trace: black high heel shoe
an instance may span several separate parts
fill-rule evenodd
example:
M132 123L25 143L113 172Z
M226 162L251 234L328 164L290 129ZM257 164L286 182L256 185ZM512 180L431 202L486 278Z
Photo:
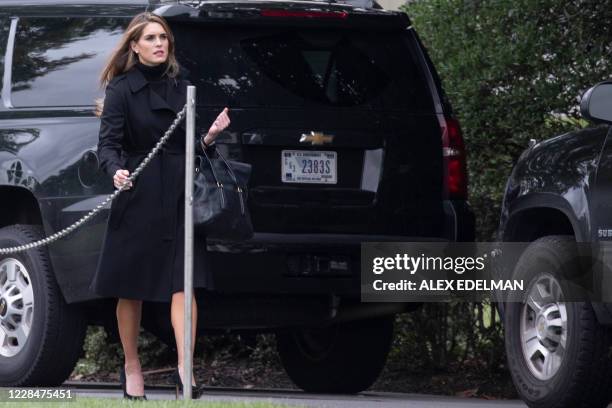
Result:
M172 375L172 379L175 386L175 398L178 399L179 397L179 393L182 393L183 389L183 385L180 377L178 368L176 368ZM192 399L199 399L203 393L203 388L199 386L192 386Z
M136 396L128 394L126 390L126 378L125 371L124 367L122 367L120 373L120 381L121 383L124 396L125 399L134 400L147 400L146 395L146 394L142 396Z

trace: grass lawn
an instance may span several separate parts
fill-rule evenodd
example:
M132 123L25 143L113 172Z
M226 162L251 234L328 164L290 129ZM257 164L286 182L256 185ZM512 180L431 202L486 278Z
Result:
M72 402L1 402L0 406L10 408L52 408L56 407L77 408L108 408L132 406L136 407L157 408L194 407L217 408L281 408L290 407L287 405L275 404L264 402L209 402L201 400L193 400L189 401L179 400L158 400L136 401L129 401L121 399L109 398L100 398L78 397ZM291 408L297 407L292 404Z

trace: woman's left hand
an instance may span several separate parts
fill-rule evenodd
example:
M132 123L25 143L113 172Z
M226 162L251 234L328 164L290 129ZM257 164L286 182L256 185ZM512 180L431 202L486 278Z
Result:
M228 109L226 106L223 111L219 114L213 123L208 131L208 133L204 138L204 142L208 145L213 142L216 137L230 124L230 120L228 114Z

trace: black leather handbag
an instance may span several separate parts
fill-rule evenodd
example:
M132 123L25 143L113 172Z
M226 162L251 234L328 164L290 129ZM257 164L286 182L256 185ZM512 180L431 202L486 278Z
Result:
M247 203L248 192L247 187L251 172L251 165L247 163L225 159L216 148L209 154L205 149L203 155L196 155L195 164L193 199L193 217L195 233L205 234L208 238L239 241L251 238L253 234L253 229Z

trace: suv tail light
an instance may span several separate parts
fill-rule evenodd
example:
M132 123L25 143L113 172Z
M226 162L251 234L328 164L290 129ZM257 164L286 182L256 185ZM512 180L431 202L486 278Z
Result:
M466 165L466 154L462 135L459 123L456 119L443 117L440 122L442 133L442 148L444 171L444 197L450 199L454 199L467 200L467 187L468 183Z
M309 11L293 10L271 9L262 9L260 13L262 17L276 17L319 18L330 18L345 19L348 17L348 13L344 11L340 12L332 11Z

